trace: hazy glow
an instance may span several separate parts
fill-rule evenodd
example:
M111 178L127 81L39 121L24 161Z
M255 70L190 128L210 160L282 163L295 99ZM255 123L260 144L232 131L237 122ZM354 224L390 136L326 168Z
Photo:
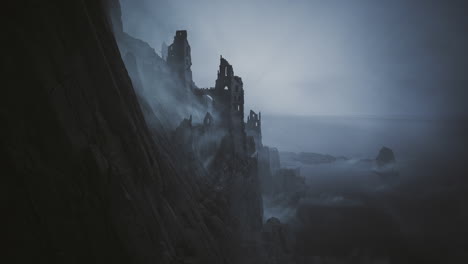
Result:
M348 115L401 115L434 116L466 113L465 101L468 81L463 70L468 67L466 47L468 43L465 32L468 23L462 7L462 2L445 4L440 1L337 1L252 1L168 0L162 1L140 0L122 0L124 29L131 34L148 42L159 52L162 41L171 42L175 29L187 29L192 49L193 75L198 87L213 87L220 55L228 59L234 66L235 73L243 78L246 95L246 109L252 108L263 112L304 115L317 114Z

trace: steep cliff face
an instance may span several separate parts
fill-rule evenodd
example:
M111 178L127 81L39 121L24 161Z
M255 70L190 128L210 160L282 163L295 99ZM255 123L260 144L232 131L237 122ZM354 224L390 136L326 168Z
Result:
M140 101L144 101L156 115L164 127L167 131L175 129L183 119L191 115L197 120L201 121L206 113L197 104L198 101L187 87L186 81L181 79L178 73L173 71L167 62L146 42L130 35L123 31L121 12L119 1L113 0L105 0L115 38L120 52L130 76L134 84L137 95L140 96ZM192 86L196 87L194 83L190 80Z
M6 77L0 107L2 129L0 133L3 169L2 200L7 208L3 215L7 222L3 227L8 241L7 257L12 257L16 263L176 263L185 261L193 263L223 263L224 259L206 224L209 214L200 201L200 192L197 185L175 165L175 158L163 143L164 136L147 127L142 111L152 112L144 105L140 106L121 58L101 1L65 1L51 0L39 4L31 1L15 2L2 24L6 26L6 43L2 69Z
M149 106L149 111L144 111L148 123L156 118L160 120L164 131L173 131L172 136L167 142L173 142L169 147L177 156L176 166L184 169L184 173L198 180L203 191L202 200L210 205L211 213L223 221L224 229L222 237L217 237L218 241L226 239L226 234L230 234L228 241L220 244L239 244L244 240L260 234L262 224L263 210L259 175L257 171L260 162L242 153L238 155L231 155L233 150L242 145L242 139L234 140L245 135L244 119L243 114L235 116L242 125L234 130L217 127L217 122L226 122L221 113L224 105L231 107L230 98L226 98L227 103L216 92L211 95L212 104L220 107L210 107L202 103L204 98L196 95L200 91L192 80L190 47L185 30L177 31L174 40L168 51L168 61L162 59L148 43L133 37L123 31L120 6L117 1L110 1L108 6L113 29L118 46L141 103ZM233 74L232 66L225 59L221 57L219 72L227 72L224 67L228 67ZM232 80L227 76L220 76L218 72L218 82ZM243 97L243 90L235 92L238 98ZM228 251L240 252L230 245ZM218 204L218 208L213 208L212 203ZM232 142L227 134L233 135ZM174 129L173 123L177 123L178 127ZM207 117L212 123L206 124ZM219 228L215 227L215 231L219 234ZM235 260L231 254L230 261ZM239 77L234 78L237 82Z

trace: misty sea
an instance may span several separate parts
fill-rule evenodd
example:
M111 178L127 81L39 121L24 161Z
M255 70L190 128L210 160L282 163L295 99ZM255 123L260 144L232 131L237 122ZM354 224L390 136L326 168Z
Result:
M336 156L344 156L350 158L375 158L379 150L383 146L389 147L394 151L397 158L414 159L429 155L434 157L439 155L444 156L457 153L463 149L467 131L466 120L431 120L395 118L328 116L282 116L264 115L262 122L263 143L268 146L277 147L280 151L303 152L311 152Z

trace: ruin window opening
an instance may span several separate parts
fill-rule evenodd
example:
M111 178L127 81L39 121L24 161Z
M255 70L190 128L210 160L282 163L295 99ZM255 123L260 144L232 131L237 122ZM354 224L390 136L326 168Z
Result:
M228 86L226 86L225 85L224 90L228 91L226 90L229 90Z
M242 111L240 109L240 105L237 105L237 110L240 111Z

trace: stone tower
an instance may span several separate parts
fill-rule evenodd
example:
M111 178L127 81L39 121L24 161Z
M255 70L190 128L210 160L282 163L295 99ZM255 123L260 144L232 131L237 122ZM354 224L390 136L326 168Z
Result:
M228 61L221 56L217 79L213 93L216 99L214 107L220 113L222 126L228 129L233 139L235 150L238 153L246 154L246 140L244 118L244 93L242 79L239 77L234 75L233 67L228 62Z
M174 37L174 42L168 47L167 56L167 62L169 66L178 76L187 90L191 90L193 85L192 77L191 64L192 66L191 57L191 49L187 39L187 30L179 30Z
M257 114L254 111L250 110L249 117L248 115L246 126L246 130L247 136L251 136L254 138L255 142L256 149L259 150L263 147L262 141L261 122L261 113Z

